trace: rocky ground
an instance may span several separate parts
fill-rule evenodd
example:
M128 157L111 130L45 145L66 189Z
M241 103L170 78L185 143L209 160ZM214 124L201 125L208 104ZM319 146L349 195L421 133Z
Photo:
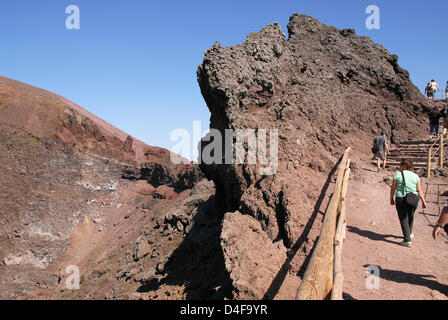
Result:
M403 247L399 245L403 238L396 209L389 204L389 193L393 172L377 173L371 167L365 164L362 168L362 175L350 181L347 199L347 239L343 248L344 292L344 299L369 300L446 300L448 296L448 279L446 271L448 260L446 249L448 242L447 234L442 230L437 240L432 239L432 231L446 200L446 196L441 196L448 187L445 168L444 175L430 179L422 178L422 186L429 207L425 210L421 209L421 204L415 215L414 228L415 237L412 242L412 248ZM378 267L378 286L374 286L375 282L367 271L368 266Z

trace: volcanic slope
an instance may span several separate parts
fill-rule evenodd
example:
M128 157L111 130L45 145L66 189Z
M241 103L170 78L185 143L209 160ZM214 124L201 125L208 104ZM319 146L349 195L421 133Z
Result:
M170 159L170 151L161 148L148 146L58 95L11 79L0 77L0 219L0 299L56 298L61 299L100 299L137 298L150 292L160 298L169 295L173 297L206 297L216 294L214 279L225 276L224 270L216 275L203 265L198 256L214 253L210 261L223 266L223 257L216 254L219 224L214 217L214 185L204 178L198 166L192 163L174 165ZM73 271L70 265L79 268L81 284L79 290L67 290L66 283ZM195 276L197 268L206 268L199 278ZM191 286L185 285L187 277ZM175 272L167 273L171 267ZM202 226L199 230L195 222Z

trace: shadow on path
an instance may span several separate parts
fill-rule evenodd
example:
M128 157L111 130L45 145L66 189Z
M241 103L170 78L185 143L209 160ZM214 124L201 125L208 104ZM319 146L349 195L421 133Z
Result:
M423 215L426 217L427 216L436 217L440 216L437 214L433 214L427 213L423 211L419 212L418 213L418 214Z
M380 271L380 278L383 279L400 283L406 283L426 287L432 290L438 291L444 295L448 296L448 286L431 279L435 279L436 277L432 275L428 275L409 273L401 271L385 269L381 268ZM363 266L367 267L368 265Z
M400 242L388 240L388 238L401 239L404 237L392 235L385 235L376 233L372 231L364 230L362 230L356 227L352 226L347 226L348 231L359 235L375 241L382 241L390 243L399 245L401 243Z
M356 299L352 296L349 294L345 292L343 292L342 297L343 300L358 300Z
M370 172L377 173L377 169L375 168L376 169L367 168L363 167L362 170Z

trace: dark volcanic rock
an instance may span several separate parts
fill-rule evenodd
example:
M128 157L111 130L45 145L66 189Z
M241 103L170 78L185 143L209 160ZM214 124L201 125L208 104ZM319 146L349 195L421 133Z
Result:
M371 142L381 129L385 129L392 142L408 139L423 137L427 129L427 117L423 114L432 107L411 82L407 71L398 66L398 57L367 37L358 37L353 30L340 30L334 27L327 26L308 16L294 14L288 25L289 38L286 38L280 26L276 23L266 26L259 32L249 34L246 41L240 45L224 48L217 42L205 53L204 62L198 67L197 75L202 94L211 112L210 128L218 129L224 135L224 129L278 129L278 170L275 175L267 176L259 175L260 164L200 165L203 172L215 182L217 208L221 213L238 211L256 218L272 242L282 240L286 247L291 248L302 234L313 210L313 205L318 197L316 190L320 178L325 177L321 172L328 173L346 147L351 146L354 150L352 154L365 157L370 154ZM208 146L208 142L203 140L202 147ZM254 247L255 252L265 248Z
M124 152L130 152L130 153L134 152L132 147L133 145L133 140L131 136L129 134L123 144L122 148Z
M286 258L286 249L281 243L273 244L266 234L261 228L259 223L251 217L237 212L226 214L223 221L221 240L227 270L231 270L230 274L235 290L234 297L238 299L262 299ZM265 248L262 250L253 250L254 247Z

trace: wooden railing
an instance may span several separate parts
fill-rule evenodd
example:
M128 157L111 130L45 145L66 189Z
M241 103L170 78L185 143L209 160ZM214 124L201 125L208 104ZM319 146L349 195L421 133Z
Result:
M443 169L444 163L444 137L447 133L447 129L445 127L443 131L438 137L431 147L430 147L428 151L427 172L427 178L431 178L431 163L432 159L436 157L438 153L439 159L439 165L441 169ZM434 151L433 150L436 145L439 141L439 148Z
M349 147L345 151L340 164L339 164L335 189L327 208L324 218L319 238L312 255L297 293L296 299L301 300L322 300L327 299L338 300L342 300L343 277L342 268L342 245L345 238L346 229L345 202L350 171L350 164L349 153L352 149Z

